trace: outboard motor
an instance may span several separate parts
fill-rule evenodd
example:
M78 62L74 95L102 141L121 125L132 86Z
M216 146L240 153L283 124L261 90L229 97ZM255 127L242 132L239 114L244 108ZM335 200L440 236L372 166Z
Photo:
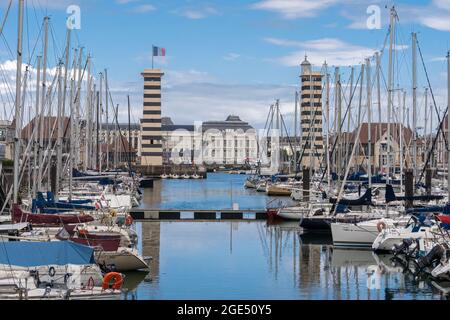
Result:
M405 254L407 254L409 251L410 246L414 243L414 239L410 238L406 239L403 239L402 243L400 245L394 244L394 246L392 250L394 255Z
M428 266L431 266L435 261L439 261L443 256L448 248L447 245L443 244L436 244L430 251L426 256L421 257L416 261L418 265L420 268L424 268Z

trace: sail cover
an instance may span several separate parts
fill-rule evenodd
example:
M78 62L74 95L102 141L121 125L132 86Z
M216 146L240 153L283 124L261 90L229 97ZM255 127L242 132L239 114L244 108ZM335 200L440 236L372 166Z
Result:
M31 267L49 265L62 265L73 264L77 265L94 264L94 252L93 248L67 241L36 242L4 241L0 241L0 264L6 264L14 266Z

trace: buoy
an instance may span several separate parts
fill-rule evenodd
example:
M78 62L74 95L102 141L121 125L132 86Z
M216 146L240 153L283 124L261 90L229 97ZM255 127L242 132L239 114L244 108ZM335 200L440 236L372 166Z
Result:
M132 225L133 221L133 219L131 215L128 215L125 220L125 225L128 226Z
M387 227L385 222L383 221L379 221L377 224L377 228L378 232L380 232Z
M121 274L117 272L110 272L106 274L103 279L102 288L105 290L110 288L110 284L111 280L114 280L114 282L111 287L112 289L117 290L121 289L123 283L123 279L122 274Z

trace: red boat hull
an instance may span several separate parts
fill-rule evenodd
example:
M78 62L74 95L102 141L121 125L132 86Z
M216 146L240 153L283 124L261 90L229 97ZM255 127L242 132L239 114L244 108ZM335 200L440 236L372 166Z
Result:
M121 239L121 235L117 233L97 232L89 232L85 230L75 230L76 226L74 225L67 225L63 227L69 235L69 239L64 239L58 234L56 238L62 240L69 240L81 244L92 247L97 247L102 248L103 251L117 251L119 247Z
M450 215L439 215L438 218L441 222L446 224L450 224Z
M14 223L27 222L33 225L37 225L58 226L66 224L70 224L85 223L89 222L94 221L93 217L89 215L67 214L49 214L39 213L35 214L33 213L25 212L21 209L19 205L13 203L12 214L12 219Z

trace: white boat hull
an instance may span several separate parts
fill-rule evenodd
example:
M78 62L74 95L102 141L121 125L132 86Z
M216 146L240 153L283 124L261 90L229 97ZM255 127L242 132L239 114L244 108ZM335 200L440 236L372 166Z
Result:
M366 247L370 248L375 240L379 233L376 225L366 225L362 226L358 224L336 223L331 223L331 229L333 241L333 245L337 246L348 247Z
M148 264L135 252L131 250L123 249L119 248L118 252L100 252L95 255L96 261L98 264L115 265L117 271L121 272L132 271L140 270L149 268Z

